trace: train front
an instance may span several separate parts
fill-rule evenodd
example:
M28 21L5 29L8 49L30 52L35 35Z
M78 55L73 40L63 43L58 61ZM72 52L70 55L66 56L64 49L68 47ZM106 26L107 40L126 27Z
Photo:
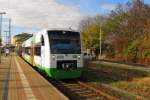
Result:
M79 32L71 31L48 31L48 34L50 46L50 65L52 68L51 72L51 76L56 79L66 79L77 78L81 76L81 72L83 65L83 59L81 51L81 45L80 34Z

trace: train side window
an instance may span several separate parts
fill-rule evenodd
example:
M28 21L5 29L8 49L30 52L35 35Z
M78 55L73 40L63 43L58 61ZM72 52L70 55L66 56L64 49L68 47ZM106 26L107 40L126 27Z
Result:
M44 46L44 38L42 34L41 41L42 46Z
M25 53L28 55L32 54L31 53L31 48L29 47L25 47Z
M35 50L34 53L36 56L41 56L41 47L35 47L34 50Z
M25 47L25 53L28 54L28 49L29 48Z

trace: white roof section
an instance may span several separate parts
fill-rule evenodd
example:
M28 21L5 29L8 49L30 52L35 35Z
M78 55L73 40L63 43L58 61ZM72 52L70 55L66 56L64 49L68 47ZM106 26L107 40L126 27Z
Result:
M79 31L71 29L72 28L52 28L48 29L44 29L35 33L34 35L33 33L33 36L22 43L26 46L30 46L31 44L32 39L35 38L37 39L35 39L36 41L34 42L39 42L40 40L41 35L47 33L47 31L68 31L75 32L79 32Z
M78 32L80 31L69 28L51 28L47 29L43 29L46 31L51 31L55 30L62 31L70 31L74 32Z

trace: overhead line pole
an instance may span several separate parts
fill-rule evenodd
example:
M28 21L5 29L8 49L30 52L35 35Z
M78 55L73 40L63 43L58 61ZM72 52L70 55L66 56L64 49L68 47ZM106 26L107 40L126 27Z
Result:
M0 40L2 43L2 37L1 39L2 31L2 24L3 14L6 14L6 12L0 12ZM0 45L0 64L1 62L1 43Z
M9 42L7 43L11 44L11 19L9 19L9 35L8 39L9 37Z

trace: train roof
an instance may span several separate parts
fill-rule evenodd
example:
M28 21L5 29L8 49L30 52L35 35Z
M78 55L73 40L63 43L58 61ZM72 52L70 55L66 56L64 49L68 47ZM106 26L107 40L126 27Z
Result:
M80 32L77 30L75 30L71 28L52 28L48 29L44 29L47 31L56 31L54 30L61 31L69 31L76 32Z
M38 35L40 35L48 31L68 31L75 32L79 32L79 31L71 29L72 28L52 28L48 29L44 29L40 31L39 31L33 35L31 35L33 36L29 38L22 43L25 44L30 45L30 43L29 43L33 38L34 37Z

